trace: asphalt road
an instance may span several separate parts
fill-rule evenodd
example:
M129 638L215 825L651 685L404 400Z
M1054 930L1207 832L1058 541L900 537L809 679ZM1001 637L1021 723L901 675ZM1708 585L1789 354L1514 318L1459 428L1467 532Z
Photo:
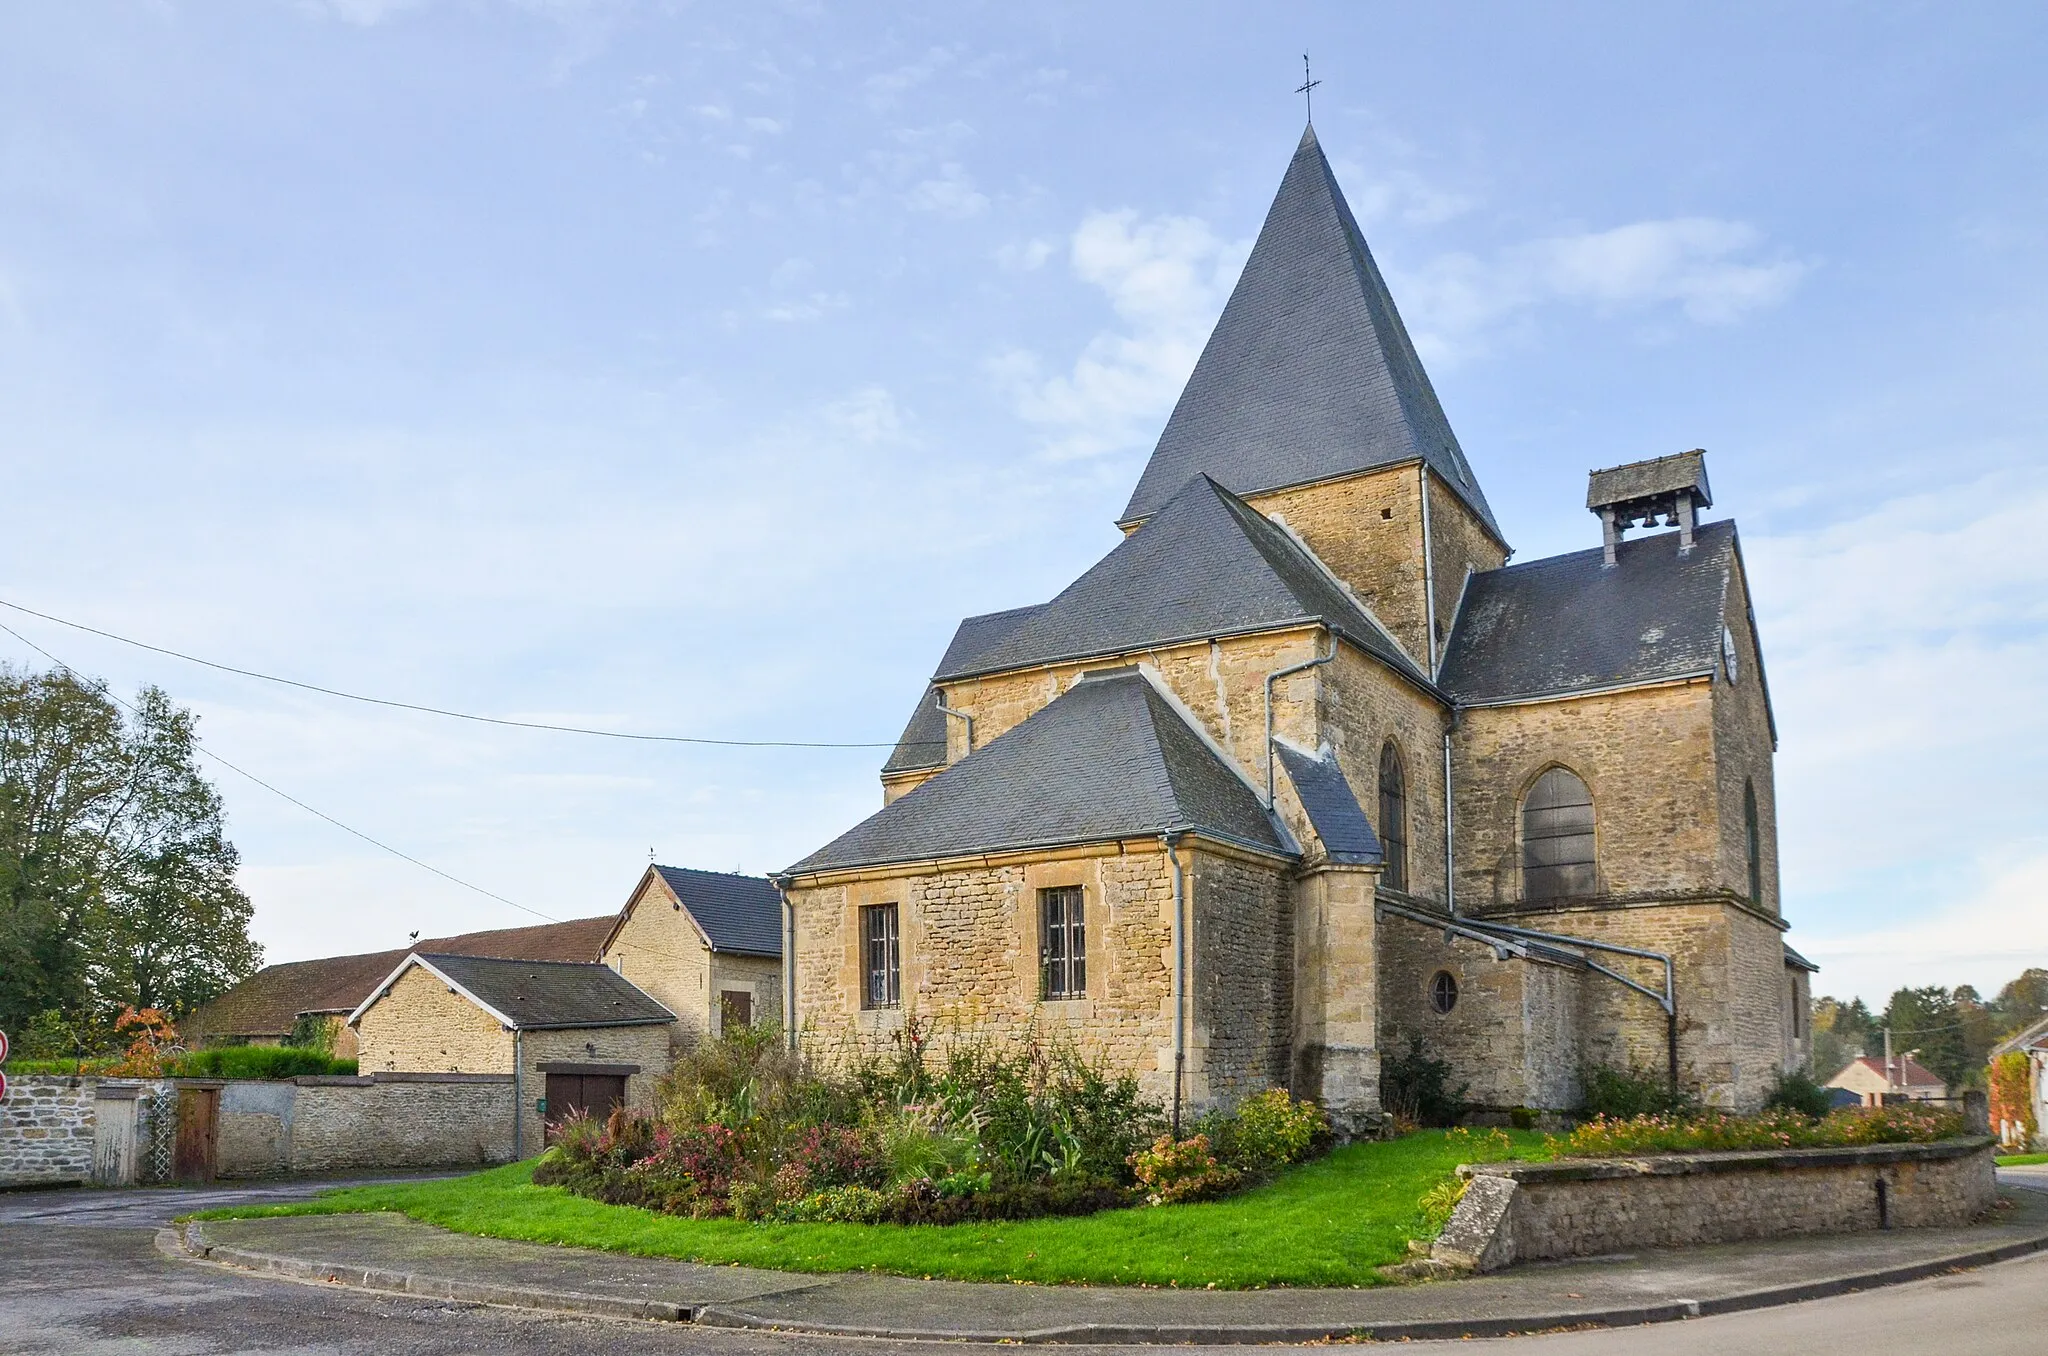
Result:
M926 1349L920 1344L762 1334L551 1315L380 1295L271 1280L165 1258L154 1249L154 1231L176 1214L216 1204L307 1195L317 1183L280 1188L0 1194L0 1352L85 1356L205 1356L211 1353L267 1353L276 1356L416 1356L485 1352L635 1356L641 1353L787 1353ZM1633 1329L1562 1333L1488 1342L1485 1349L1528 1356L1703 1356L1835 1353L1987 1356L2048 1351L2048 1253L1975 1271L1797 1306ZM1472 1352L1474 1343L1413 1343L1406 1350Z

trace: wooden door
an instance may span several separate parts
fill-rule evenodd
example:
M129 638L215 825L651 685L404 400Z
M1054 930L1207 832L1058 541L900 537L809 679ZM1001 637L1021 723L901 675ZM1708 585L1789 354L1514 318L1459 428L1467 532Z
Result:
M218 1087L182 1087L178 1089L177 1124L173 1161L173 1180L185 1183L211 1183L215 1180L220 1092Z
M137 1130L139 1102L133 1097L115 1097L101 1096L96 1099L92 1178L95 1184L106 1186L134 1185L138 1180Z
M751 993L744 991L721 991L721 1032L730 1031L751 1026Z
M559 1122L582 1110L601 1121L624 1102L625 1077L616 1075L584 1074L550 1072L546 1076L547 1119L551 1123Z

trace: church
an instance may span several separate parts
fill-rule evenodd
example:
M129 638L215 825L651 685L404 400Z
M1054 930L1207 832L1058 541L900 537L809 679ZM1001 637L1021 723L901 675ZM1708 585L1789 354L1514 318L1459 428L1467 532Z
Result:
M1804 1055L1808 965L1783 942L1772 765L1777 738L1737 531L1713 507L1703 452L1683 452L1590 473L1587 550L1516 563L1311 127L1301 138L1241 276L1118 521L1124 540L1052 600L962 621L882 771L883 808L783 872L784 1023L800 1040L885 1039L913 1018L935 1032L1067 1040L1180 1109L1224 1106L1274 1085L1317 1100L1352 1134L1382 1121L1382 1063L1417 1051L1445 1062L1477 1110L1573 1109L1595 1066L1655 1072L1718 1106L1752 1110Z

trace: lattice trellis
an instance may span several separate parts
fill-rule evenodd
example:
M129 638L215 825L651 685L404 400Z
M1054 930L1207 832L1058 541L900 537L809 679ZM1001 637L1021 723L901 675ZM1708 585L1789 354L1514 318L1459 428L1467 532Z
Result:
M177 1127L177 1093L174 1085L166 1083L154 1086L146 1106L146 1138L141 1152L140 1175L145 1183L160 1183L169 1181L173 1175L175 1142Z

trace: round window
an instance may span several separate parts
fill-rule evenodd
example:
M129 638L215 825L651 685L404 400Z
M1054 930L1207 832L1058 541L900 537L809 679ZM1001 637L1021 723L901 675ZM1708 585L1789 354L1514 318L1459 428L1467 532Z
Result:
M1430 979L1429 994L1432 1008L1439 1014L1447 1014L1455 1007L1458 997L1458 984L1456 979L1449 971L1439 971Z

